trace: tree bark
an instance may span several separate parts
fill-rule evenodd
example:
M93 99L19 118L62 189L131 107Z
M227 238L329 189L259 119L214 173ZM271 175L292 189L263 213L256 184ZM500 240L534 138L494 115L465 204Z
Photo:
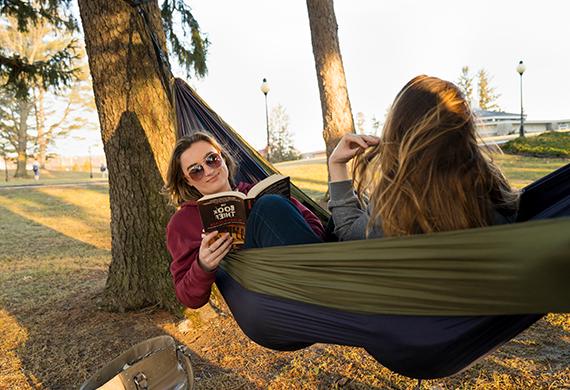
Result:
M108 163L111 211L112 257L104 297L105 303L112 309L125 310L157 305L173 309L178 306L175 299L169 269L170 260L165 243L165 228L173 210L159 193L164 183L169 155L175 141L173 111L159 77L157 61L138 12L122 1L94 0L79 0L79 5L97 109L102 133L102 139ZM157 35L166 54L165 37L162 28L159 9L156 0L143 5L149 14L152 29Z
M45 131L45 120L44 97L44 90L40 87L38 90L38 94L36 98L36 122L37 132L38 154L38 161L41 169L45 169L46 160L47 146L49 140Z
M325 141L327 160L340 139L345 133L354 132L354 126L344 70L337 32L338 28L334 11L333 0L307 0L307 4L313 51L319 88L323 120L323 137Z
M18 104L19 118L19 122L17 130L17 142L16 146L17 160L17 165L14 177L19 178L24 178L28 177L26 166L27 164L27 148L28 134L27 136L28 126L27 122L31 108L31 103L22 99Z
M7 182L9 181L8 164L8 160L6 154L4 154L3 157L5 168L5 182Z

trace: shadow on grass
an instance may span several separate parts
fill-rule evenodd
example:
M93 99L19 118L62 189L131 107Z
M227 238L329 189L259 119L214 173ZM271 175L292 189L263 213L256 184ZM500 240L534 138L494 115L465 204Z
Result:
M0 206L0 233L3 237L0 249L0 262L19 263L26 260L42 260L64 258L80 260L82 258L94 256L103 256L109 254L109 250L76 239L26 217Z
M14 389L27 388L76 388L101 367L132 345L148 338L169 333L162 325L174 323L177 319L168 313L156 310L122 313L111 313L100 309L100 297L104 288L111 251L79 240L0 205L0 233L3 237L0 249L0 321L2 325L0 332L0 351L5 355L0 372L0 383ZM209 362L193 350L192 357L198 375L219 376L230 382L253 388L243 377ZM42 213L44 218L54 211L49 207L62 203L61 198L33 192L13 196L9 202L29 201L36 204L29 214ZM67 210L72 209L73 219L92 217L71 202L62 206Z
M15 250L21 249L27 254L34 250L44 256L44 251L59 250L67 251L77 246L73 245L69 248L65 239L57 235L46 234L42 229L46 227L56 231L61 235L94 247L106 250L110 249L110 233L107 188L44 188L32 190L24 189L0 193L0 213L6 213L2 218L2 224L7 238L3 244L3 254L7 253L5 245L17 244Z
M40 296L37 304L26 307L19 306L9 311L18 327L22 328L27 336L15 349L19 364L29 386L36 389L38 385L47 388L76 388L112 359L133 345L148 338L168 334L159 324L175 321L173 317L166 312L158 311L118 313L109 313L98 308L98 297L104 285L104 276L92 271L75 277L75 283L68 286L47 304L42 305ZM191 356L197 375L209 377L223 376L226 381L237 382L247 386L247 380L204 359L195 351L191 351ZM32 284L45 286L54 280L66 276L56 272L35 278ZM21 388L23 384L11 383L11 388Z

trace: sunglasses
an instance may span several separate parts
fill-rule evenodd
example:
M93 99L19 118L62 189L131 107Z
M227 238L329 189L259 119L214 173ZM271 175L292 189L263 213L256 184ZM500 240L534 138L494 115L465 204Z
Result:
M222 164L222 157L217 153L210 153L204 158L204 162L209 168L214 169L219 168ZM199 181L203 178L205 173L204 166L200 164L193 164L188 171L188 174L191 179L195 181Z

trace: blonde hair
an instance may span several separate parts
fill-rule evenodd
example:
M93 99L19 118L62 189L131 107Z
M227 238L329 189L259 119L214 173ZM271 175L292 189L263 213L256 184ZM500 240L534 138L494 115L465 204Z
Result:
M499 169L478 145L474 117L468 103L454 83L423 75L416 77L406 84L396 97L385 123L380 144L356 158L353 168L357 193L360 199L369 198L372 213L367 231L370 232L374 225L381 227L385 236L401 236L487 226L492 224L495 210L510 214L516 211L518 203L518 193L513 190Z
M171 204L178 206L187 201L199 199L202 195L197 189L189 184L186 180L181 165L180 158L182 154L196 142L204 141L212 145L220 154L228 167L229 181L232 188L235 186L234 178L237 171L237 164L234 159L216 140L213 136L203 131L198 131L189 136L183 136L177 142L171 155L166 177L166 182L161 192L170 199Z

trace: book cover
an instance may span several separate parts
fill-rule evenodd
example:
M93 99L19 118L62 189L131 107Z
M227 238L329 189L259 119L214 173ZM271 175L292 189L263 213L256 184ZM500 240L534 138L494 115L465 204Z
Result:
M259 182L250 189L247 195L237 191L231 191L208 195L201 198L197 202L204 230L206 233L217 230L220 233L228 232L233 238L233 248L240 248L245 242L247 217L256 199L266 194L276 194L290 197L290 181L289 177L275 174Z

